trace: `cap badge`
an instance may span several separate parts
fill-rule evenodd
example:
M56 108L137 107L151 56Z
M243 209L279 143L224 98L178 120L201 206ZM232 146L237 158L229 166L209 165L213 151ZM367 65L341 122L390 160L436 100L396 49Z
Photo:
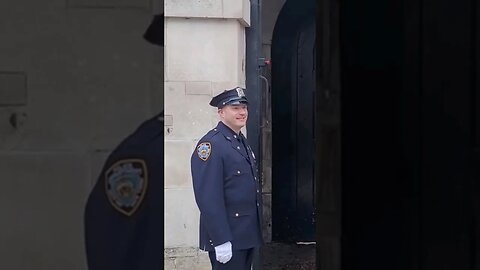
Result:
M240 97L244 97L245 95L243 89L239 87L236 88L236 90L239 98Z

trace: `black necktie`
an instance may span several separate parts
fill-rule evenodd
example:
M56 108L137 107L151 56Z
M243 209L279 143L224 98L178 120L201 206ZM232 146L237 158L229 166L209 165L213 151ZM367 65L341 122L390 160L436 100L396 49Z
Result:
M243 135L242 137L240 134L239 139L243 146L247 155L248 160L250 160L248 150L247 144L244 138L243 139Z

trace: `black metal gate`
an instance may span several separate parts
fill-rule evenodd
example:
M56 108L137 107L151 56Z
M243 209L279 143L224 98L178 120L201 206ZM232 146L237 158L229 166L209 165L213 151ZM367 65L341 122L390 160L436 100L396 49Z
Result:
M315 136L314 132L315 90L315 2L311 0L305 1L287 1L279 14L273 35L272 48L272 145L272 240L283 242L315 241Z

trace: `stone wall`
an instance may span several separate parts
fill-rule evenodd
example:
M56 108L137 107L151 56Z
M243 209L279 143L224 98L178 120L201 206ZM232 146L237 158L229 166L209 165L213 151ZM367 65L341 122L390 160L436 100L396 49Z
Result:
M165 269L195 269L193 265L199 269L209 269L209 263L207 254L198 250L198 233L199 211L194 199L190 170L190 158L197 142L203 135L215 126L218 120L216 109L208 104L212 97L225 89L237 86L245 86L245 28L249 24L250 1L228 0L206 1L166 0L165 5L165 111L166 119L165 132Z

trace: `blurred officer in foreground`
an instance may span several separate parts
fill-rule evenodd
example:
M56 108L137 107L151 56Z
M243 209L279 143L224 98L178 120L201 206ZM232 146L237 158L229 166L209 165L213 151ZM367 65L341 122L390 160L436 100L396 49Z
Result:
M84 215L86 252L89 270L158 270L163 269L163 225L164 157L163 111L161 113L143 123L130 135L115 148L107 159L87 202ZM163 45L163 14L161 21L156 17L143 37L154 44ZM161 35L161 39L155 36Z
M200 139L191 157L191 169L196 202L200 210L200 249L208 251L213 270L251 270L254 248L259 248L263 242L261 229L262 207L260 186L256 164L255 156L240 129L245 126L248 116L248 101L242 88L237 88L225 91L212 99L210 105L218 108L220 120L217 126Z

